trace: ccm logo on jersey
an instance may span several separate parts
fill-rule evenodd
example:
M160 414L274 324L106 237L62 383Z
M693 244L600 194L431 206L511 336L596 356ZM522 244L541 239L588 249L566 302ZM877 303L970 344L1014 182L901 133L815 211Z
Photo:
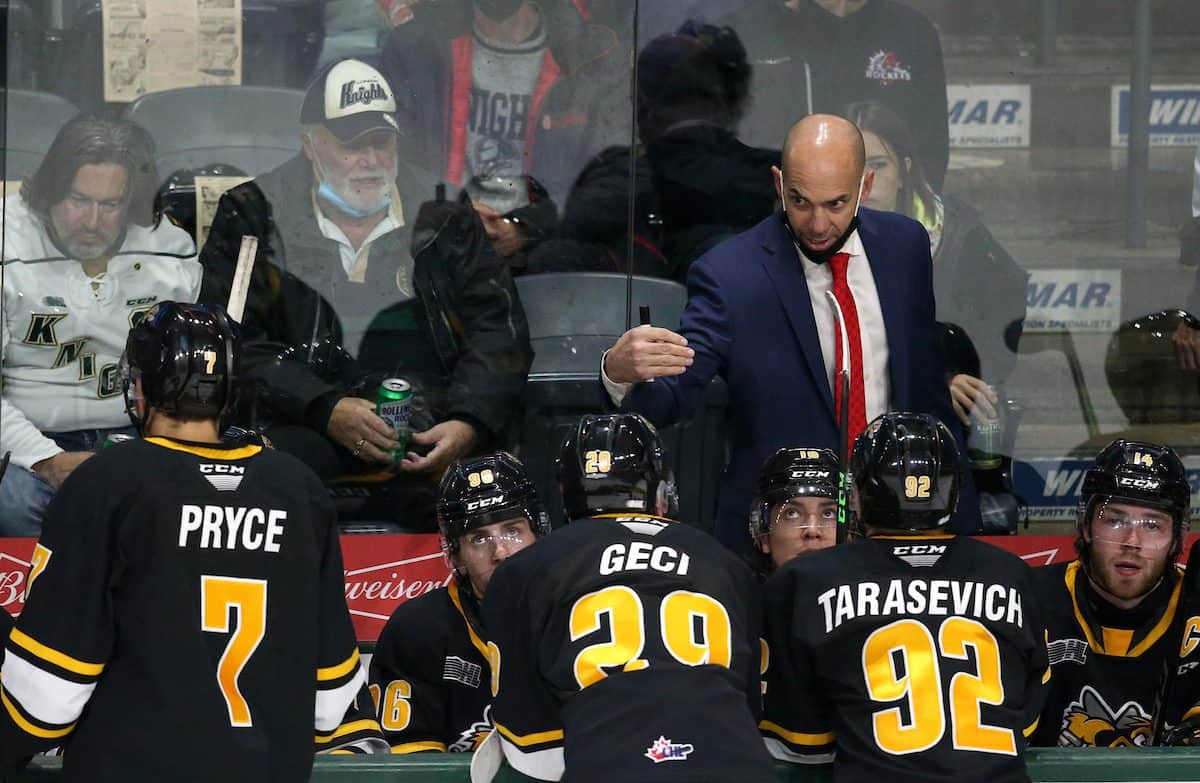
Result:
M216 489L220 491L237 491L246 471L245 467L225 464L200 464L199 469L204 478Z
M188 505L182 505L178 543L180 547L195 545L207 549L231 549L239 548L251 551L262 550L269 553L278 553L280 549L280 538L283 532L282 523L288 518L285 510L206 505Z
M688 572L690 557L685 553L680 553L670 546L656 546L647 542L634 542L629 544L615 543L610 545L603 551L599 567L599 574L608 575L620 571L655 570L666 573L674 572L685 576Z
M919 545L893 546L893 554L898 556L908 554L944 554L948 548L944 545L923 544Z
M502 504L504 501L504 495L472 501L466 503L466 510L469 512L483 509Z

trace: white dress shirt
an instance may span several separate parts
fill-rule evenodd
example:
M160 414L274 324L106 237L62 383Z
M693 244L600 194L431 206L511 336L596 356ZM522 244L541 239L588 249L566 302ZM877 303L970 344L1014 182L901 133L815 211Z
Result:
M847 268L847 279L856 304L862 345L863 375L867 423L890 409L889 356L885 326L877 288L864 248L856 230L847 240L841 251L851 255ZM812 262L797 247L797 257L803 267L828 381L833 391L836 356L834 315L826 292L832 291L833 277L829 265ZM602 357L601 378L613 404L619 406L633 384L612 381L604 371Z

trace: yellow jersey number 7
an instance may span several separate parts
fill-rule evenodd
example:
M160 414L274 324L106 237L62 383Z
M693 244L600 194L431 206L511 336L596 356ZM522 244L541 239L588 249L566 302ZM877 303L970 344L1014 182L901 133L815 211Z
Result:
M253 723L250 707L239 686L239 678L246 665L264 637L266 628L267 580L201 575L201 618L203 631L231 635L217 666L217 684L227 706L231 727L251 727ZM234 608L237 612L236 628L233 626L232 617Z

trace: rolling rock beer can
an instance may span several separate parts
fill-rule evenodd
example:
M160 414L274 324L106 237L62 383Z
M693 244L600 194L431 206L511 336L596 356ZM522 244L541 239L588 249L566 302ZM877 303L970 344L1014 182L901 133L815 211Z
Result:
M396 430L400 446L392 452L392 462L399 462L407 452L410 428L409 428L413 391L410 383L404 379L392 378L383 381L378 391L375 410L377 415Z

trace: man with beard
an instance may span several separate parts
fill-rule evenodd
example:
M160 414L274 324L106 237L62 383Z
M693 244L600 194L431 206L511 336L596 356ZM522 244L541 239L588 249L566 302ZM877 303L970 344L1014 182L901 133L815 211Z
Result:
M738 553L748 545L746 515L758 470L776 449L796 443L839 451L839 422L845 421L849 442L877 415L897 409L931 413L952 428L962 449L962 425L951 409L936 332L928 235L918 223L900 215L858 208L859 200L869 193L874 175L866 170L863 137L852 123L831 115L811 115L792 126L783 145L782 168L771 167L783 209L706 253L692 266L688 279L689 297L678 333L662 328L640 326L627 331L602 358L601 377L612 404L644 415L661 428L691 414L713 376L721 374L730 388L731 458L718 503L716 535ZM965 468L961 499L950 529L969 534L979 528L978 500ZM843 401L838 368L849 369L848 400ZM842 357L842 345L849 346L848 362Z
M245 373L256 386L254 419L278 448L299 456L323 478L394 470L379 493L381 510L410 528L433 530L437 478L454 459L487 449L504 430L516 408L531 360L527 324L508 272L493 253L478 217L469 206L435 199L436 184L400 158L394 93L378 70L358 60L343 60L322 73L308 89L300 115L303 152L274 170L223 195L201 257L205 272L202 301L223 304L229 297L241 237L252 234L260 239L243 321ZM375 398L383 379L404 378L415 390L407 449L402 449L401 433L375 413Z
M162 218L153 201L158 184L153 141L144 129L130 122L79 115L61 128L38 168L3 205L3 320L0 410L0 453L11 452L11 464L0 482L0 536L39 534L43 512L60 484L113 433L130 434L121 398L118 364L128 331L154 303L164 300L194 301L202 276L191 237Z
M1040 594L1045 600L1049 658L1054 675L1032 744L1048 746L1122 746L1149 745L1155 698L1165 656L1177 654L1179 639L1170 633L1179 604L1182 571L1174 563L1180 553L1192 496L1183 466L1172 448L1148 443L1118 440L1105 447L1083 479L1076 540L1077 560L1035 570Z

